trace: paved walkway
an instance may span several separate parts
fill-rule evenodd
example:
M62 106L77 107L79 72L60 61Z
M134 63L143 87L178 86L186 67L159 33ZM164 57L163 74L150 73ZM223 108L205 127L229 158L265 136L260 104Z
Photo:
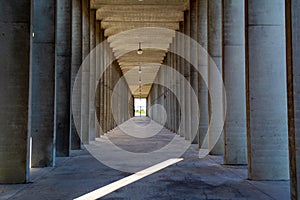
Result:
M154 122L146 118L134 118L86 147L96 156L94 158L87 150L73 151L71 157L67 158L59 158L55 168L32 169L32 183L28 184L6 185L0 185L0 199L45 200L60 200L73 199L104 186L128 176L137 171L145 168L152 164L159 163L161 159L174 156L181 151L170 153L164 151L168 156L158 156L165 146L173 141L179 149L186 147L187 142ZM289 181L261 181L259 182L247 180L247 166L230 166L222 165L222 157L216 156L208 156L203 159L199 159L197 145L191 145L182 157L184 160L146 177L138 181L124 187L102 198L119 200L128 199L176 199L180 200L185 199L253 199L258 200L275 199L282 200L289 199ZM123 154L117 154L121 151L138 157L128 157L122 158ZM137 137L129 136L125 134L128 130ZM106 148L114 152L109 154L103 151ZM117 148L107 145L112 142ZM139 157L138 154L144 155L144 160ZM105 166L98 159L104 159ZM115 169L111 168L105 165L112 165ZM119 162L114 159L120 158ZM149 158L151 155L155 159Z

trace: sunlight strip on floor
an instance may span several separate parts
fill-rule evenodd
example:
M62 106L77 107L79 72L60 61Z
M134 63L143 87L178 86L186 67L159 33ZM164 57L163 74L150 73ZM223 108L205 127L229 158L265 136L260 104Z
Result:
M124 178L105 186L86 194L75 199L73 200L89 200L96 199L100 198L117 190L123 187L141 179L152 174L165 168L169 166L179 162L183 160L183 158L173 158L175 159L170 159L160 163L129 176Z

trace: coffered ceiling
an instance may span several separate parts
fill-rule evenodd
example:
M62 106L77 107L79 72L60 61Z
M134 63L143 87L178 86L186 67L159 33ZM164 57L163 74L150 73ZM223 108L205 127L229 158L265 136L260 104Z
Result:
M172 39L175 35L174 30L179 30L179 22L184 20L184 10L188 9L189 0L91 0L91 9L97 9L96 18L101 21L101 28L104 29L104 33L123 72L134 97L140 97L139 80L142 82L141 93L141 97L147 97L150 91L152 83L156 76L158 70L163 61ZM136 54L139 47L139 41L144 53L140 55ZM141 68L142 73L139 73L139 68Z

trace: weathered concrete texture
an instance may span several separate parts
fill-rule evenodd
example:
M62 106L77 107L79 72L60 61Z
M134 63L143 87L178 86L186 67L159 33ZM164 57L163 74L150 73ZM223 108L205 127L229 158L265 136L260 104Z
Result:
M191 69L190 63L186 60L189 60L190 56L190 42L189 37L191 32L190 31L190 11L185 11L184 16L184 32L182 32L186 35L183 46L184 48L184 56L185 58L183 67L184 71L183 74L186 79L186 83L185 81L184 86L183 92L184 90L184 95L185 101L184 99L185 113L185 121L185 125L184 136L186 140L190 140L191 142L191 125L192 127L191 120L191 90L188 84L191 81L190 76L190 67Z
M190 83L192 88L191 93L194 92L197 98L198 95L199 89L199 76L198 72L196 68L198 67L198 55L197 46L193 44L195 44L195 42L191 42L190 49L190 59L193 63L197 63L196 64L195 66L190 65ZM199 0L193 0L195 1L190 1L190 35L191 39L197 41L198 17L198 6ZM199 114L195 111L199 110L194 107L195 106L199 106L198 102L200 101L197 99L191 98L191 130L190 130L192 134L191 137L191 142L195 144L198 143L198 130L199 126L197 123L196 125Z
M197 145L192 145L183 156L184 160L176 164L155 173L105 196L101 199L161 199L165 200L174 199L226 199L275 200L289 199L289 190L288 181L280 181L256 182L247 180L247 168L243 166L236 166L236 167L221 165L222 158L215 156L209 156L203 159L198 159L198 150ZM73 199L130 175L129 173L122 172L109 168L98 161L86 151L76 151L70 158L62 160L58 160L58 166L52 170L35 179L31 185L0 185L0 192L1 195L11 199L67 199ZM116 128L107 135L89 145L101 145L109 139L119 146L129 151L139 153L138 148L143 152L150 152L167 144L176 135L165 128L156 135L150 138L137 142L136 138L124 134L120 129ZM139 119L132 119L142 127L148 124L150 120L138 118ZM152 134L152 130L157 126L154 121L149 128L149 134ZM134 157L128 161L128 164L137 163ZM136 164L142 166L146 164L141 162ZM140 132L139 127L132 131ZM188 143L182 138L178 137L184 143Z
M166 129L167 127L170 131L171 129L171 121L173 113L171 111L171 97L169 87L166 87L165 93L166 97L166 106L167 118ZM170 50L166 55L165 60L166 58L166 66L167 66L171 68L171 55ZM168 86L170 85L170 82L171 74L167 73L165 73L165 85Z
M160 72L161 70L159 78L161 85L159 85L158 97L158 101L159 103L166 112L166 105L165 98L166 98L165 94L165 90L164 85L165 85L166 77L164 73L163 72L162 67L163 67L162 65ZM157 112L158 116L158 122L162 125L166 125L166 121L163 120L163 116L160 109L159 108ZM166 64L166 60L164 60L164 65ZM165 117L167 117L166 115Z
M207 133L208 127L208 97L209 99L207 85L204 81L204 78L208 79L208 64L207 57L200 57L199 55L198 60L199 66L198 64L199 69L202 73L199 77L199 84L198 89L199 87L198 93L199 107L200 113L199 122L198 141L199 147L205 148L209 148L207 144L203 144L203 141ZM203 48L207 51L208 40L207 29L207 0L197 0L199 1L198 6L198 36L197 40L199 44Z
M294 86L294 96L295 128L295 144L296 150L295 148L296 160L296 167L294 170L295 173L290 172L292 176L296 176L297 178L297 198L300 199L300 66L300 56L299 58L300 52L300 15L299 11L300 7L300 2L295 0L292 0L292 30L293 40L292 38L293 46L293 54Z
M175 102L176 108L176 113L175 118L176 116L175 132L179 135L180 135L181 129L180 124L181 126L181 107L179 103L180 100L182 95L180 91L180 80L177 79L176 82L176 92L177 94L175 98L176 98ZM180 51L180 39L179 32L176 32L176 34L174 42L174 47L175 59L174 57L175 66L174 66L176 71L180 73L180 56L178 55Z
M71 59L71 68L72 66L71 73L71 108L70 123L71 145L71 149L81 149L80 130L81 124L80 119L81 121L81 87L76 88L73 92L73 87L75 82L75 78L77 78L78 85L81 85L81 75L79 69L81 65L82 61L82 7L81 0L72 0L72 33L71 48L72 52ZM76 120L77 130L75 124ZM74 106L72 109L72 104Z
M100 115L102 119L102 117L100 114L100 102L102 97L101 96L101 88L100 80L96 79L100 77L100 73L102 65L102 58L101 56L103 55L99 47L97 47L103 40L103 39L101 31L101 22L97 21L96 22L95 26L96 42L96 71L95 87L96 92L95 95L95 110L96 108L95 115L95 135L96 137L100 137L101 133L100 126Z
M29 177L28 165L29 161L28 154L29 150L28 145L28 134L27 130L28 118L29 75L30 43L30 14L31 4L29 0L22 1L12 0L1 4L0 9L0 53L1 51L0 68L0 126L1 133L0 142L0 183L22 183L27 181Z
M244 2L239 0L223 0L223 17L224 15L223 24L223 73L227 102L227 109L224 130L224 141L225 145L224 160L224 164L247 164L247 144L246 115L246 98L245 65L245 32L244 25L245 27L244 18Z
M208 22L208 53L211 59L209 59L208 64L208 80L209 88L220 87L215 81L213 75L210 71L211 67L215 65L219 70L221 74L223 73L222 60L222 0L208 0L208 13L207 18ZM223 133L222 133L216 144L212 149L211 154L216 155L220 155L224 153ZM214 127L211 126L209 136L209 146L211 142L217 139L213 136L218 134L214 132ZM219 96L219 101L216 109L223 109L223 94L214 94ZM222 116L216 116L218 117L217 121L222 122L225 118ZM211 117L212 109L210 104L209 113Z
M87 57L90 52L90 1L88 0L82 0L82 61L85 63L83 68L82 69L82 74L81 95L81 139L84 144L88 144L89 142L89 101L90 69L90 61Z
M107 100L107 71L106 67L107 63L106 50L108 44L105 42L103 45L103 54L104 52L103 59L103 69L104 71L102 76L103 82L103 124L101 125L104 133L108 132L107 131L107 106L106 106L108 101Z
M300 15L298 11L300 7L299 1L291 0L286 1L286 21L287 55L287 63L288 99L289 138L289 155L290 163L289 161L290 174L291 199L295 200L300 198L300 160L299 162L300 154L300 114L300 67L299 69L300 60L299 56L300 50L299 43L300 45L300 34L299 36L300 29L299 25L300 19Z
M110 117L112 117L111 113L112 115L111 108L111 94L112 78L112 65L111 63L108 69L107 86L107 105L106 103L107 109L107 116L108 114L107 122L107 126L109 132L112 128L112 118ZM111 59L110 48L108 47L107 49L109 53L108 54L109 61Z
M180 81L180 100L181 104L180 106L181 112L181 116L186 112L185 101L186 103L185 96L185 90L183 80L182 78ZM179 58L179 72L180 72L183 77L184 75L184 65L185 63L184 58L180 57ZM185 119L182 118L184 117L181 117L181 124L179 134L180 136L184 137L185 133ZM179 55L183 55L184 47L184 40L180 40L179 43ZM184 33L184 23L182 22L180 22L180 33Z
M58 0L56 3L56 36L55 59L55 107L54 116L55 123L54 125L56 141L56 156L68 156L69 154L70 132L69 128L70 122L70 81L71 59L71 2L67 0Z
M90 12L90 68L89 87L89 140L91 141L95 140L96 133L95 132L95 97L95 89L96 69L96 52L94 49L96 45L96 25L95 27L96 19L96 10L91 9Z
M248 30L248 47L247 45L248 64L247 68L248 74L247 80L248 86L248 103L247 107L248 117L248 156L249 178L256 180L277 180L288 179L288 150L287 119L286 65L285 38L284 1L278 0L271 1L269 0L254 0L249 2L246 6L248 9L248 22L247 26Z
M33 2L33 9L34 13L33 18L33 27L34 37L32 40L31 73L30 95L29 110L30 108L29 132L32 138L32 145L31 166L34 167L54 166L54 150L55 146L54 135L54 81L55 59L55 1L51 0L46 2L37 1L37 0Z
M176 93L172 92L172 101L173 113L172 118L173 116L172 131L176 133L177 133L178 129L178 111L177 98L179 98L177 88L178 90L178 82L170 82L173 83L172 87L172 89L173 87L175 92ZM174 52L170 55L172 55L172 67L174 70L171 75L171 80L172 78L173 77L175 77L175 73L177 66L177 56L175 52L176 50L176 34L175 36L172 40L172 52Z
M104 48L105 42L101 45L100 52L101 55L100 60L100 68L102 72L102 74L100 74L99 86L100 88L100 114L99 118L100 122L100 134L103 135L104 133L104 128L105 116L104 112L105 108L105 104L104 103L105 99L104 92L105 94L104 77L104 68L105 64L104 59L105 59L104 54ZM104 33L102 29L101 31L101 37L103 41L104 39Z

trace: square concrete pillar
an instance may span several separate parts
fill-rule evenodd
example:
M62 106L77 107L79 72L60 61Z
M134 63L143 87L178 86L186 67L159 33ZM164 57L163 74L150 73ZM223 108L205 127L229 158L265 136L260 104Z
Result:
M32 38L31 75L29 110L30 108L29 130L32 140L32 144L31 167L41 167L54 166L55 162L54 119L54 88L55 66L55 8L55 0L50 0L45 2L36 0L33 3L33 27L34 37Z
M56 27L55 68L55 104L54 119L55 121L54 128L56 140L56 155L60 157L61 156L69 156L70 144L70 85L71 63L71 2L68 0L56 0Z
M1 55L0 64L0 111L0 128L1 132L0 143L0 183L24 183L29 181L29 146L28 123L28 108L29 86L30 46L30 38L32 35L30 31L31 1L27 0L22 1L16 0L12 0L4 2L0 7L0 51Z

